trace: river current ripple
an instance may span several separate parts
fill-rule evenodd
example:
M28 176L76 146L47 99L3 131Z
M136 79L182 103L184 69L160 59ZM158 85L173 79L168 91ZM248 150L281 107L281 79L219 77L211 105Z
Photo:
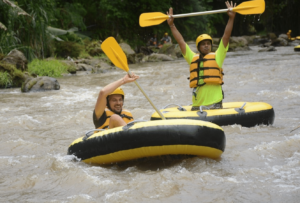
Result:
M240 101L251 102L259 101L269 103L275 109L275 121L273 126L258 126L247 128L237 125L223 126L227 141L225 151L219 160L195 157L176 158L172 157L158 157L105 166L94 166L79 162L72 161L73 157L66 155L68 146L77 138L83 136L85 132L93 128L92 113L98 94L102 87L114 80L122 78L125 72L117 68L107 73L58 78L61 87L59 91L32 93L21 93L19 89L0 89L0 202L62 202L66 203L81 202L257 202L299 202L300 194L300 129L290 133L290 131L300 125L299 109L300 105L300 85L299 81L300 69L300 53L294 52L292 47L277 47L277 51L258 53L258 47L251 47L252 51L228 53L223 66L225 74L223 89L225 93L224 102ZM188 66L183 59L170 62L160 62L129 65L130 70L140 75L139 83L157 107L161 108L171 103L186 105L191 104L191 91L188 85ZM136 119L149 120L154 110L134 84L126 84L123 88L125 92L125 108L130 109Z

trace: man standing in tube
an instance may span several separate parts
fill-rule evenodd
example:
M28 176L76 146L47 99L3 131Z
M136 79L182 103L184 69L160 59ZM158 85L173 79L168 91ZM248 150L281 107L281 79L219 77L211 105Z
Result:
M199 110L199 106L205 106L211 109L222 109L222 101L224 97L222 89L223 79L223 71L222 66L228 50L229 45L229 41L233 27L234 20L236 12L231 11L227 11L229 18L228 22L218 48L215 53L211 52L213 42L211 36L204 34L199 35L196 41L197 50L199 51L199 54L194 53L189 47L186 43L180 32L177 29L174 23L173 13L173 9L171 7L167 13L167 14L171 16L167 21L168 24L175 39L179 45L182 53L185 59L190 66L190 87L193 88L192 106L192 110ZM230 3L227 1L225 3L228 9L236 6L236 4Z

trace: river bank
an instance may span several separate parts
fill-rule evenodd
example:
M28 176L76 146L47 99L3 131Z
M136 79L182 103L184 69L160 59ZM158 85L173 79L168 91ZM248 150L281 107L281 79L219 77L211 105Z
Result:
M79 58L73 58L63 53L67 57L64 59L48 58L44 60L40 60L36 59L28 64L27 60L23 53L17 50L13 50L6 56L2 56L0 63L0 87L4 88L9 87L21 87L22 92L55 90L59 90L60 86L56 78L61 75L69 75L74 74L81 75L99 73L104 73L115 69L116 68L103 52L101 48L101 41L94 41L87 45L86 44L86 49L82 50ZM133 64L164 61L173 61L183 57L180 49L177 44L167 43L163 45L160 49L154 46L140 47L132 49L127 43L123 42L119 44L126 55L128 64ZM251 50L251 46L259 45L262 48L258 52L269 51L276 51L275 47L288 46L295 46L300 44L300 40L289 41L287 34L282 34L277 37L274 33L270 33L266 36L251 36L231 37L229 44L229 52L238 52ZM220 38L213 38L213 51L216 50L220 42ZM194 52L197 53L197 49L194 41L188 41L187 43Z

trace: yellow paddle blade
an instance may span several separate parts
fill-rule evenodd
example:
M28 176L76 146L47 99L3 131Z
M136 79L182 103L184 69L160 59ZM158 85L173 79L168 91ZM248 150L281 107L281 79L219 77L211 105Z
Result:
M145 13L141 14L139 19L139 23L141 27L145 27L149 26L156 25L160 24L169 18L169 16L164 14L160 12L152 12L148 13Z
M127 58L125 54L122 49L117 42L113 37L108 37L101 45L101 47L104 52L111 61L115 66L124 70L128 73L129 69L127 62Z
M237 6L232 9L234 11L238 13L243 15L256 14L262 14L265 10L265 1L263 0L251 0L253 1L248 1L244 2Z

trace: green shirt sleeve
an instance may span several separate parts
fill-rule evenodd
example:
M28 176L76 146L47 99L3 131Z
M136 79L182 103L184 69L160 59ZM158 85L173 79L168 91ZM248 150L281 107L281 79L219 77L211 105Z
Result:
M222 68L223 63L225 59L226 55L227 52L229 47L229 42L226 48L224 46L222 39L221 40L219 46L215 53L216 55L216 61L220 68Z
M191 63L193 58L196 53L195 53L191 50L187 44L186 45L186 54L184 55L182 54L185 59L190 66Z

